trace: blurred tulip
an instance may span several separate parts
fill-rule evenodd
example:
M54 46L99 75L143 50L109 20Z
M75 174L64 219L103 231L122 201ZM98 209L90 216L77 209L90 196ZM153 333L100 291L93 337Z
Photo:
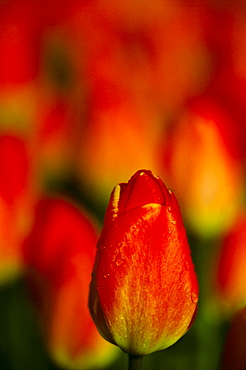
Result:
M84 134L80 148L79 159L77 172L87 188L88 197L93 198L97 204L105 206L108 199L108 195L115 183L115 179L127 180L133 172L144 166L151 168L156 168L156 133L150 131L150 123L155 121L154 112L145 107L145 109L136 106L131 100L132 95L127 93L127 98L123 96L126 93L117 86L102 83L102 85L97 87L102 91L95 93L94 97L100 94L101 104L109 104L110 107L93 112L89 122L83 134Z
M29 134L33 127L33 118L35 113L36 103L36 86L40 65L41 43L43 27L42 20L40 16L39 7L37 3L30 0L7 0L0 2L0 48L1 52L0 65L0 125L1 129L8 130L22 135L27 133Z
M154 175L149 171L143 170L138 172L125 184L119 184L113 190L105 216L104 225L98 244L97 253L90 290L90 311L99 331L105 339L119 346L123 351L136 355L146 355L167 348L177 341L189 328L197 306L198 296L198 283L192 262L179 207L177 201L172 192L168 191L161 179Z
M146 2L132 5L129 1L116 1L112 4L106 0L98 0L87 4L66 23L67 33L71 38L73 46L71 53L75 62L78 79L85 88L85 100L81 99L84 110L84 115L80 122L81 127L80 132L79 152L77 160L77 171L87 191L88 197L105 207L108 200L107 196L116 182L125 181L140 168L150 168L157 173L157 143L167 119L184 101L189 96L200 91L206 79L208 68L207 51L203 44L202 35L199 27L201 20L195 8L182 6L172 1L157 1L154 6Z
M240 123L244 140L244 151L246 147L245 142L246 129L245 120L246 109L245 111L246 87L246 69L245 64L246 43L245 39L246 35L246 9L244 1L238 1L236 8L233 3L228 2L225 6L219 9L214 8L210 15L210 21L208 25L210 36L210 45L213 49L216 60L214 74L209 89L219 97L233 113L234 117L237 118Z
M0 47L1 51L0 68L0 83L1 87L11 85L20 85L29 81L36 77L39 69L39 63L41 39L42 22L39 18L38 4L29 0L7 0L0 3Z
M42 92L39 96L39 103L36 120L36 125L33 130L35 139L38 162L40 179L43 182L48 182L52 180L62 179L69 175L72 171L76 152L76 126L74 122L74 115L71 101L65 97L50 93L45 97Z
M243 182L243 172L242 147L235 122L231 121L225 110L215 101L210 98L198 97L189 104L178 120L174 123L170 135L166 137L166 142L164 146L165 157L163 167L164 178L168 184L174 191L179 199L185 221L192 231L203 237L218 235L229 228L242 202Z
M88 304L88 297L90 277L96 247L97 235L97 229L90 217L83 211L67 200L59 197L46 198L40 199L36 209L35 220L32 231L26 240L23 248L27 271L27 277L32 291L45 341L52 358L59 364L70 369L89 369L104 366L114 358L114 347L109 345L99 335L89 313Z
M160 112L157 108L153 98L148 99L149 93L146 89L148 82L143 76L147 71L138 71L138 65L141 65L140 60L134 56L129 58L128 48L122 41L115 31L108 26L100 23L96 16L89 26L87 22L86 34L94 47L85 47L87 57L84 65L87 91L85 118L80 124L80 132L78 140L79 146L76 171L87 191L88 197L98 205L105 207L108 200L108 195L116 182L128 180L132 173L143 167L156 169L156 142L160 124ZM98 68L98 60L100 60L100 68ZM137 72L134 77L133 70Z
M128 1L123 1L116 0L113 5L109 0L100 0L94 8L104 15L104 23L118 39L118 44L115 50L114 62L112 66L114 72L118 60L122 64L122 74L119 70L115 77L120 84L127 85L136 92L145 94L146 104L153 99L157 105L162 104L162 114L169 114L177 109L187 97L198 92L204 85L209 69L209 58L208 51L204 44L202 28L202 18L197 6L188 5L183 2L166 0L165 2L157 0L154 5L144 1L135 5Z
M32 162L28 146L24 139L10 134L2 134L0 136L0 171L1 175L0 190L0 236L1 240L0 253L0 282L3 283L14 277L22 268L21 244L23 239L29 231L29 229L32 219L32 214L35 190L32 175Z
M221 363L220 370L244 370L246 367L246 306L244 308L237 312L232 319L230 327L226 337L226 339L223 350Z
M220 242L221 246L218 256L218 260L216 268L216 287L218 296L223 307L233 312L233 311L246 305L246 293L245 289L246 283L246 272L245 268L246 254L246 212L240 213L232 225L230 230L223 236Z

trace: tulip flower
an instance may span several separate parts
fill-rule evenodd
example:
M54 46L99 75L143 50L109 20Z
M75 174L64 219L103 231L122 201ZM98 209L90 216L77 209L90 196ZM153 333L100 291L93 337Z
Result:
M201 96L191 100L173 126L172 130L165 143L165 157L163 169L164 178L168 179L169 185L178 197L186 225L197 235L203 237L210 237L218 235L229 229L237 213L241 206L243 194L243 177L242 144L237 130L238 126L231 119L225 108L210 97Z
M89 304L91 313L99 331L104 338L110 342L117 345L124 351L132 355L140 356L164 349L172 345L188 330L197 307L198 295L198 284L194 269L178 203L173 193L168 190L160 178L145 170L139 170L128 182L117 185L112 192L106 213L102 232L98 242L96 259L91 282Z
M246 273L245 269L246 251L245 247L246 243L246 214L244 212L239 214L229 231L225 234L221 240L221 249L219 252L218 260L216 268L216 284L217 292L221 305L230 312L232 312L246 305L246 293L245 289L246 283Z
M97 238L97 228L88 215L66 199L58 197L42 198L37 205L33 229L23 244L23 251L30 291L37 311L39 321L48 351L55 362L70 369L89 369L106 365L115 358L115 349L101 338L90 316L87 302L89 289L90 275L93 264Z
M76 133L72 115L70 102L66 99L55 97L45 91L39 95L39 104L38 115L36 118L36 125L34 129L35 133L35 139L38 159L40 168L39 169L41 178L49 181L59 178L64 178L71 171L73 164ZM44 97L45 92L48 96Z
M242 370L246 368L246 306L240 310L233 316L229 330L227 334L226 339L223 350L220 369L223 370Z
M34 125L33 120L35 115L37 83L40 70L42 38L43 27L39 3L28 0L9 0L5 1L0 1L0 48L1 52L0 65L0 127L6 129L20 133L29 135Z
M210 46L216 56L216 67L210 84L209 89L219 97L233 113L234 118L237 118L241 126L243 139L245 136L246 128L244 116L245 118L246 80L245 54L246 46L245 7L243 2L232 8L225 5L219 10L215 8L211 9L207 26L209 36L208 38ZM244 141L244 149L246 147Z
M155 172L159 169L157 149L160 135L167 120L191 94L197 93L204 84L204 71L209 71L206 53L199 28L201 20L196 8L192 9L180 3L178 5L172 1L158 1L154 4L146 2L135 4L117 0L113 3L103 0L87 3L87 7L76 14L69 25L68 34L73 29L75 35L73 45L74 61L78 61L77 68L83 86L86 79L86 115L81 131L78 135L79 147L77 158L77 173L90 200L105 209L109 193L117 182L125 182L138 168L150 168ZM100 59L100 68L97 67Z
M0 283L4 283L12 279L21 272L22 268L21 243L29 231L32 219L32 213L35 194L35 190L32 172L32 164L28 144L23 138L6 132L0 134L0 171L1 175L0 188L0 237L1 241L0 248Z
M42 20L40 18L39 6L35 3L29 0L8 0L0 3L0 45L1 49L0 72L0 79L1 87L11 85L20 85L29 81L37 77L39 66L39 50L41 43Z

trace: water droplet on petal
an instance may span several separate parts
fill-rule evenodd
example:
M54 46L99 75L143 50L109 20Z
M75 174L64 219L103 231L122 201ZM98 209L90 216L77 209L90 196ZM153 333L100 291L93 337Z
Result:
M104 289L104 286L97 286L96 289L99 290Z
M184 266L187 271L191 270L190 269L190 266L188 261L186 259L185 264L185 266Z
M197 303L198 301L198 297L196 293L192 292L191 294L191 298L193 303Z
M118 259L117 259L115 263L117 265L115 266L120 266L122 264L122 260Z
M109 278L110 274L108 273L107 273L102 276L106 279Z

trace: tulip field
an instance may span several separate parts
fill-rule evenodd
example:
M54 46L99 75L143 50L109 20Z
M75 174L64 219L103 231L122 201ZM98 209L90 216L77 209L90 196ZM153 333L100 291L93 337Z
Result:
M158 0L154 1L106 0L74 0L64 1L0 0L0 370L246 370L246 84L246 3L242 0Z

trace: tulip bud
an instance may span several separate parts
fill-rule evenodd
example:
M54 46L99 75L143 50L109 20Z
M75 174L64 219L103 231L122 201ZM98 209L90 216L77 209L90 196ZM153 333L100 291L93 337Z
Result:
M91 283L89 304L91 313L101 335L107 340L119 346L123 351L136 355L146 355L167 348L177 341L189 328L197 306L198 296L198 284L192 261L179 207L176 199L172 192L168 190L159 177L153 175L150 171L143 170L137 172L128 182L117 185L112 193L106 213L102 232L98 243L96 259Z

